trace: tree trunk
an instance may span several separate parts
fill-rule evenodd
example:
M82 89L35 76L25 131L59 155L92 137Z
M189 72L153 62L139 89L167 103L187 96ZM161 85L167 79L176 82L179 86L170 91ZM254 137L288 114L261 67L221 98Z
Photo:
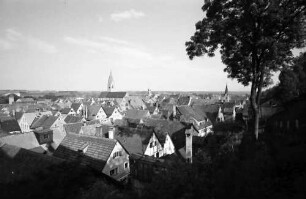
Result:
M259 125L259 113L258 109L254 111L254 132L256 140L258 140Z
M253 121L254 134L257 141L258 138L259 121L259 106L257 102L257 100L258 94L256 90L257 90L256 82L254 80L252 83L251 90L251 94L250 99L252 111Z

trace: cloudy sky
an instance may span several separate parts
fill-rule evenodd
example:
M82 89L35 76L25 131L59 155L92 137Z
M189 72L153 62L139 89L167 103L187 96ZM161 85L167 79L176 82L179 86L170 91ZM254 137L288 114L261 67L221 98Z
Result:
M184 43L188 40L195 30L194 24L204 16L201 8L204 0L81 0L0 0L0 89L71 90L106 90L107 79L111 70L115 81L115 89L120 90L146 90L150 88L154 90L209 91L223 91L227 83L230 91L245 91L250 89L228 79L223 70L224 66L221 62L219 54L215 58L201 57L190 61L186 55Z

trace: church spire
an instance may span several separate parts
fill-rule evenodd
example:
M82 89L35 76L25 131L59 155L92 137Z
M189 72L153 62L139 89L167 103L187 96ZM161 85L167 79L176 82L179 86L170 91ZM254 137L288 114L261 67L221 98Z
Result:
M114 90L114 80L112 75L112 71L110 71L110 74L108 80L107 91L111 92L112 90L113 88Z
M225 93L223 94L227 95L228 93L228 88L226 83Z

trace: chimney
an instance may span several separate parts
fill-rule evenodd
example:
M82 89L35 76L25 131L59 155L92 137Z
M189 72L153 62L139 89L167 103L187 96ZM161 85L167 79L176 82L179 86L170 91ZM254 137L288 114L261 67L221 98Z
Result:
M108 138L110 139L114 139L115 127L113 126L109 126L108 131Z
M95 136L99 137L103 137L102 128L102 126L100 125L98 126L96 126L96 131Z
M186 129L185 133L186 137L186 144L185 142L186 146L185 144L186 152L186 160L188 163L192 163L192 135L193 137L192 132L192 126L190 129Z
M176 117L176 105L173 105L173 117Z

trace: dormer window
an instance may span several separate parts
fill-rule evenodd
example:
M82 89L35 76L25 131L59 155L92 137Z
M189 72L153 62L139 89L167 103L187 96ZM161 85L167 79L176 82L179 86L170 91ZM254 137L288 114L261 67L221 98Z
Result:
M156 142L157 141L152 141L150 144L150 148L151 148L157 145Z

